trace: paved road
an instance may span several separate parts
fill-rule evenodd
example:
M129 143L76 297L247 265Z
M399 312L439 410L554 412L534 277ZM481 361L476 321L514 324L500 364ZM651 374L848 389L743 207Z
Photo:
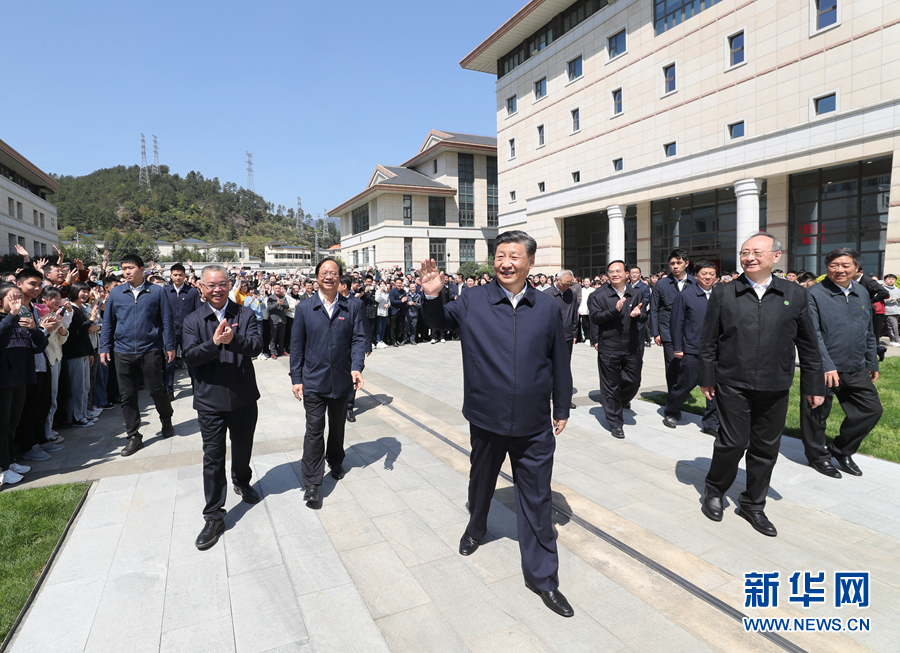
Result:
M376 351L369 360L357 424L348 426L347 477L336 483L327 476L319 511L303 505L299 466L304 413L290 394L286 360L256 362L262 394L253 479L265 500L252 507L229 495L226 533L212 550L199 553L192 544L202 525L201 443L184 377L175 406L176 438L162 441L155 412L145 411L145 449L127 460L117 456L124 442L119 412L110 410L94 428L65 432L67 449L35 467L28 485L95 479L90 496L9 650L15 653L158 651L268 653L372 651L668 651L896 651L900 632L900 466L860 456L863 478L827 479L805 466L798 442L786 439L774 474L767 512L781 534L773 539L759 535L729 509L718 525L700 515L698 498L713 445L692 417L675 431L662 427L656 405L638 401L626 419L626 440L610 438L601 408L592 397L597 375L594 353L582 344L572 358L578 408L558 441L553 490L561 560L561 586L577 612L568 620L553 615L524 586L519 565L512 484L501 478L491 512L489 540L470 558L455 552L466 521L467 427L461 415L462 384L458 342ZM828 602L805 610L790 602L789 575L798 571L871 571L870 608L834 607L833 582L826 582ZM784 633L781 640L745 632L734 611L755 617L869 618L869 633ZM774 609L744 608L744 573L781 572L780 606ZM663 386L660 348L648 350L644 390ZM743 472L727 498L732 507L743 483Z

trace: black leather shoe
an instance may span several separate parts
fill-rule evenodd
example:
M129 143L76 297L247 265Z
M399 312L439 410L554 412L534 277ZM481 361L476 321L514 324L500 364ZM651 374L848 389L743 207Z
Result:
M198 536L195 542L196 547L200 550L205 550L211 548L217 541L219 537L225 530L224 522L221 520L207 520L202 530Z
M129 438L126 444L121 453L121 456L126 457L130 456L138 451L143 447L142 440L141 436L134 436Z
M540 595L545 605L551 610L564 617L570 617L574 616L574 611L562 593L558 590L541 591L535 588L526 581L525 585L530 590Z
M574 403L570 403L569 408L572 409L576 409L577 407Z
M666 427L674 429L677 427L677 421L674 417L668 416L664 416L662 422Z
M175 393L173 392L169 392L168 395L168 397L170 401L171 402L175 400Z
M162 429L161 434L162 438L169 438L175 435L174 427L170 419L163 419L162 422Z
M718 437L719 433L718 429L706 428L702 428L701 431L703 433L709 435L713 437Z
M465 533L460 541L459 548L459 553L464 556L468 556L474 553L478 548L480 544L479 541Z
M855 476L862 476L862 472L860 469L852 459L851 456L842 454L834 449L830 444L828 448L831 453L837 461L840 467L846 472Z
M347 422L354 423L356 422L356 418L352 410L348 410L347 413Z
M843 476L841 474L827 459L822 461L810 462L810 466L817 471L822 474L832 478L839 479Z
M260 503L261 498L258 492L250 485L244 486L234 485L234 489L235 493L242 497L243 501L252 504Z
M345 476L345 472L344 468L340 465L335 465L331 467L331 474L334 479L339 480L343 479Z
M722 498L717 496L713 496L706 492L701 505L701 510L703 514L713 521L720 522L723 518L723 509Z
M303 500L308 503L313 502L317 502L319 499L319 495L318 486L311 484L307 486L304 495Z
M777 536L777 531L773 524L768 519L762 510L747 510L742 507L738 509L738 514L747 520L753 527L757 531L767 536L773 537Z
M620 439L624 439L624 432L622 428L612 428L610 432L611 435L616 438Z
M631 410L632 408L631 402L627 402L623 405L623 409L626 410Z

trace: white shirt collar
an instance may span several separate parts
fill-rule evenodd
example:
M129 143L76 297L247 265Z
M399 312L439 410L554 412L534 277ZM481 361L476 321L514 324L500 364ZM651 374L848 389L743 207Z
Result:
M772 281L772 276L771 273L766 282L762 284L758 284L751 280L748 276L747 278L757 295L761 299L770 285Z
M527 284L519 293L515 295L500 284L500 287L503 291L512 304L513 308L516 308L518 303L523 297L527 288Z
M225 314L230 300L226 300L225 304L221 310L215 309L210 303L210 308L216 316L219 323L225 318Z
M339 292L335 297L334 303L329 304L327 299L321 291L318 292L318 294L321 302L326 313L330 320L333 316L333 314L339 300Z

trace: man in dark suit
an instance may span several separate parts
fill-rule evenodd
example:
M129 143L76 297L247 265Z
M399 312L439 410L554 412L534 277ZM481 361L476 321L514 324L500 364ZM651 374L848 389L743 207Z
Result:
M247 503L259 503L260 497L250 484L252 473L250 461L258 413L257 402L260 396L256 382L252 359L261 352L262 344L254 311L229 300L230 285L225 267L210 264L203 269L200 279L208 302L185 318L183 334L184 359L193 371L195 382L193 406L197 413L203 444L203 475L206 504L203 513L206 523L195 543L198 549L204 550L213 546L224 529L225 504L227 489L225 470L226 448L226 431L230 431L232 450L231 476L235 492Z
M366 313L367 308L365 303L358 295L353 293L354 280L348 275L344 275L341 279L338 291L342 297L346 297L349 303L353 304L358 303L362 306L361 311L365 327L367 322ZM355 388L350 394L347 406L347 421L353 423L357 420L354 414L356 394ZM365 354L367 358L372 352L372 329L366 328Z
M712 262L702 260L694 262L696 285L687 287L675 297L670 317L669 326L675 358L680 360L682 373L678 377L668 396L664 413L663 424L670 428L676 428L683 404L697 384L699 346L709 297L716 282L717 270ZM714 437L718 435L719 424L715 400L706 400L706 408L701 423L703 432Z
M577 336L578 324L578 309L580 301L579 296L572 287L574 282L574 274L569 270L564 270L556 275L555 283L544 292L556 301L560 308L564 326L564 331L570 359ZM570 409L576 409L575 403L570 403Z
M623 423L623 409L630 404L640 387L644 348L644 342L641 328L648 318L648 308L643 302L644 298L642 293L628 285L624 261L617 260L609 263L607 269L609 282L592 293L588 301L592 330L592 341L597 346L599 371L603 396L603 407L612 437L624 438Z
M671 309L675 296L686 288L696 283L694 278L686 272L689 264L687 251L681 249L673 249L669 255L669 265L671 274L659 280L653 287L651 296L650 323L651 334L656 344L663 347L666 375L667 391L671 393L682 371L679 359L675 358L669 324Z
M407 305L409 298L403 286L402 279L398 277L394 281L394 285L389 292L391 337L395 348L404 344L404 327L406 319Z
M822 405L825 392L824 373L805 288L774 276L770 271L782 256L782 243L770 233L758 232L741 244L740 259L744 272L733 282L718 285L712 293L704 320L699 357L699 384L708 401L716 398L720 425L706 482L702 511L712 521L722 520L722 497L734 482L740 461L746 451L746 488L739 498L739 512L759 533L774 537L778 533L764 512L771 475L778 455L795 367L795 347L799 356L801 372L800 389L812 408Z
M420 273L425 300L424 317L431 327L446 331L460 329L464 376L464 398L463 413L470 424L471 445L468 502L470 520L460 541L459 554L471 556L487 533L487 518L499 471L508 453L514 475L518 532L524 578L527 587L541 596L546 606L562 616L573 616L573 610L558 588L558 554L551 516L551 477L556 435L562 433L569 416L572 388L569 354L561 315L557 303L525 283L537 249L535 240L523 231L508 231L497 236L494 264L497 279L491 284L469 288L457 301L446 303L443 297L444 277L433 260L423 261Z
M202 303L198 290L186 283L186 271L183 265L176 263L170 267L171 284L165 287L167 297L172 309L173 322L175 334L176 350L183 349L183 325L185 317L199 308ZM170 401L174 399L174 384L176 361L174 360L166 364L166 386Z
M652 290L648 284L643 281L641 268L637 266L631 266L628 270L630 284L634 289L638 290L642 293L644 300L644 305L649 312L652 302ZM642 336L647 347L652 345L649 325L646 321L642 326Z
M333 477L338 480L344 477L344 432L350 391L362 389L366 336L363 320L364 306L361 301L352 303L337 291L343 271L340 263L328 256L320 261L315 271L320 290L310 299L297 305L291 336L290 372L294 397L303 402L306 413L306 429L301 466L305 489L304 502L317 502L327 459ZM328 415L329 434L326 448L324 435L326 410Z

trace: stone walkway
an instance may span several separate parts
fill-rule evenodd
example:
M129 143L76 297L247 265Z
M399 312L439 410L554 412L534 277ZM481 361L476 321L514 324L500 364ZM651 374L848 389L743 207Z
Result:
M561 588L576 609L572 620L555 616L523 584L516 541L514 496L509 480L500 479L489 521L490 536L476 554L464 559L455 551L466 522L468 428L461 415L462 385L458 342L376 351L369 360L356 424L347 424L347 478L337 483L327 475L319 510L304 505L299 467L303 430L303 410L290 394L286 360L256 362L262 399L253 463L255 484L265 499L252 507L229 494L226 532L214 548L200 553L192 544L202 525L201 440L188 391L180 391L175 406L176 438L161 441L155 412L146 412L145 449L127 460L116 455L124 443L119 412L109 411L94 428L65 431L67 449L35 467L26 486L82 480L98 480L9 649L12 653L149 652L159 651L268 653L374 651L692 651L896 651L900 632L900 466L860 456L864 477L831 480L806 467L799 442L786 438L773 476L767 513L780 531L777 539L762 537L729 508L722 523L712 523L699 512L699 496L713 446L693 416L675 431L663 427L657 406L638 400L626 416L625 441L611 438L596 398L596 358L588 346L577 346L573 359L577 409L558 442L553 486L561 564ZM805 610L788 601L793 571L871 571L871 607L835 609L832 582L828 581L826 603ZM870 632L785 633L773 638L745 631L726 609L754 617L869 618ZM744 573L781 571L780 607L773 609L744 608ZM648 349L643 389L664 386L660 348ZM726 505L732 509L743 482L742 471Z

